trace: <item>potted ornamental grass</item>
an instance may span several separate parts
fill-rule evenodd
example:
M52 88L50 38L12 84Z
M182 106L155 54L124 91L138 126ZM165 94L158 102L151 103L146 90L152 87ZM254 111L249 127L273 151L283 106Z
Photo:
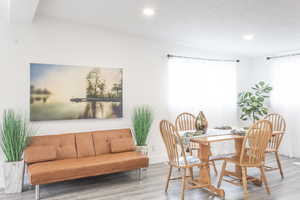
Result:
M141 152L146 155L148 154L147 140L151 126L153 122L153 113L149 106L139 106L134 109L133 120L132 118L133 124L134 134L136 142L137 147L137 151Z
M18 193L22 192L23 181L24 173L24 165L23 154L24 150L28 144L30 137L35 133L31 127L28 124L24 117L20 114L18 114L11 110L5 110L3 114L1 127L0 130L0 146L4 155L4 159L3 169L4 175L5 193Z

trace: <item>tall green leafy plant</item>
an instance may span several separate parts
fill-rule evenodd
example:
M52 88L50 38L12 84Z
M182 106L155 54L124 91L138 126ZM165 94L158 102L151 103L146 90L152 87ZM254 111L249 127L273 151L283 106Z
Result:
M18 114L11 110L5 110L3 114L2 123L0 129L0 146L5 156L6 160L6 162L14 162L21 161L22 159L23 152L27 145L28 145L30 136L34 135L35 131L28 125L26 121L22 116L23 115Z
M266 107L265 102L268 97L269 99L269 94L272 90L272 88L268 83L267 85L264 81L260 81L260 82L251 87L251 90L241 92L238 97L238 106L239 106L241 110L241 114L240 119L246 121L246 120L250 120L253 122L260 119L260 117L264 116L264 115L268 114L268 107Z
M151 109L147 106L140 106L134 109L133 122L134 131L136 142L138 146L144 146L146 145L146 141L149 134L150 128L153 122L153 113Z

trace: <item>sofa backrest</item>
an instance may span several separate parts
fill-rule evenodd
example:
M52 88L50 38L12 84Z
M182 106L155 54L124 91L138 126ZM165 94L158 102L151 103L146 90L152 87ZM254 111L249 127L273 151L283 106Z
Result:
M56 156L55 160L59 160L73 158L77 158L86 157L104 154L111 153L111 148L110 143L112 139L121 138L130 138L133 140L132 134L130 129L116 129L114 130L107 130L86 132L65 134L55 135L33 136L31 139L30 146L26 149L34 149L30 147L38 147L39 151L34 150L29 151L25 151L25 161L32 160L41 159L41 161L46 161L47 152L42 152L42 147L55 147L51 149L56 149ZM49 151L49 148L46 150Z
M76 146L75 135L73 134L63 134L59 135L51 135L39 136L35 136L31 137L30 146L30 147L35 146L54 146L56 150L56 159L58 160L72 158L76 158L77 156ZM35 153L40 153L38 152L37 152Z
M112 130L100 131L96 131L92 133L94 144L95 150L95 154L98 155L109 153L111 153L111 149L110 144L112 139L121 138L128 138L128 137L133 139L132 136L131 130L129 129L120 129L118 130Z
M77 155L78 158L84 157L95 156L95 151L93 139L92 134L91 132L86 132L84 133L80 133L74 134L75 136L76 145Z

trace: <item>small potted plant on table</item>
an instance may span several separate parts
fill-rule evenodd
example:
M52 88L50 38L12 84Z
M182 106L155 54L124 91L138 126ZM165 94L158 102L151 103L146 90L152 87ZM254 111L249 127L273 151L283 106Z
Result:
M134 109L133 122L134 134L136 142L137 147L137 151L141 152L146 155L148 154L147 142L147 138L149 134L150 129L153 121L153 113L151 109L147 106L139 106Z
M20 115L11 110L5 110L3 116L2 123L0 129L0 146L4 154L5 160L3 167L4 175L5 193L18 193L22 192L23 181L24 173L24 165L23 154L24 150L28 144L30 136L32 136L34 132L29 126L24 118Z

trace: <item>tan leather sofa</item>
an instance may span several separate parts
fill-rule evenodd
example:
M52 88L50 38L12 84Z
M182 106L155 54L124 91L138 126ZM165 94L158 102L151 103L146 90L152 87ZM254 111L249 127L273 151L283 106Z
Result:
M140 153L135 151L134 141L130 129L120 129L118 130L97 131L56 135L36 136L32 137L29 145L25 151L25 161L28 167L28 172L31 184L36 186L36 199L40 199L39 190L39 185L44 184L87 177L138 169L140 175L141 171L140 169L148 167L149 163L148 157Z

